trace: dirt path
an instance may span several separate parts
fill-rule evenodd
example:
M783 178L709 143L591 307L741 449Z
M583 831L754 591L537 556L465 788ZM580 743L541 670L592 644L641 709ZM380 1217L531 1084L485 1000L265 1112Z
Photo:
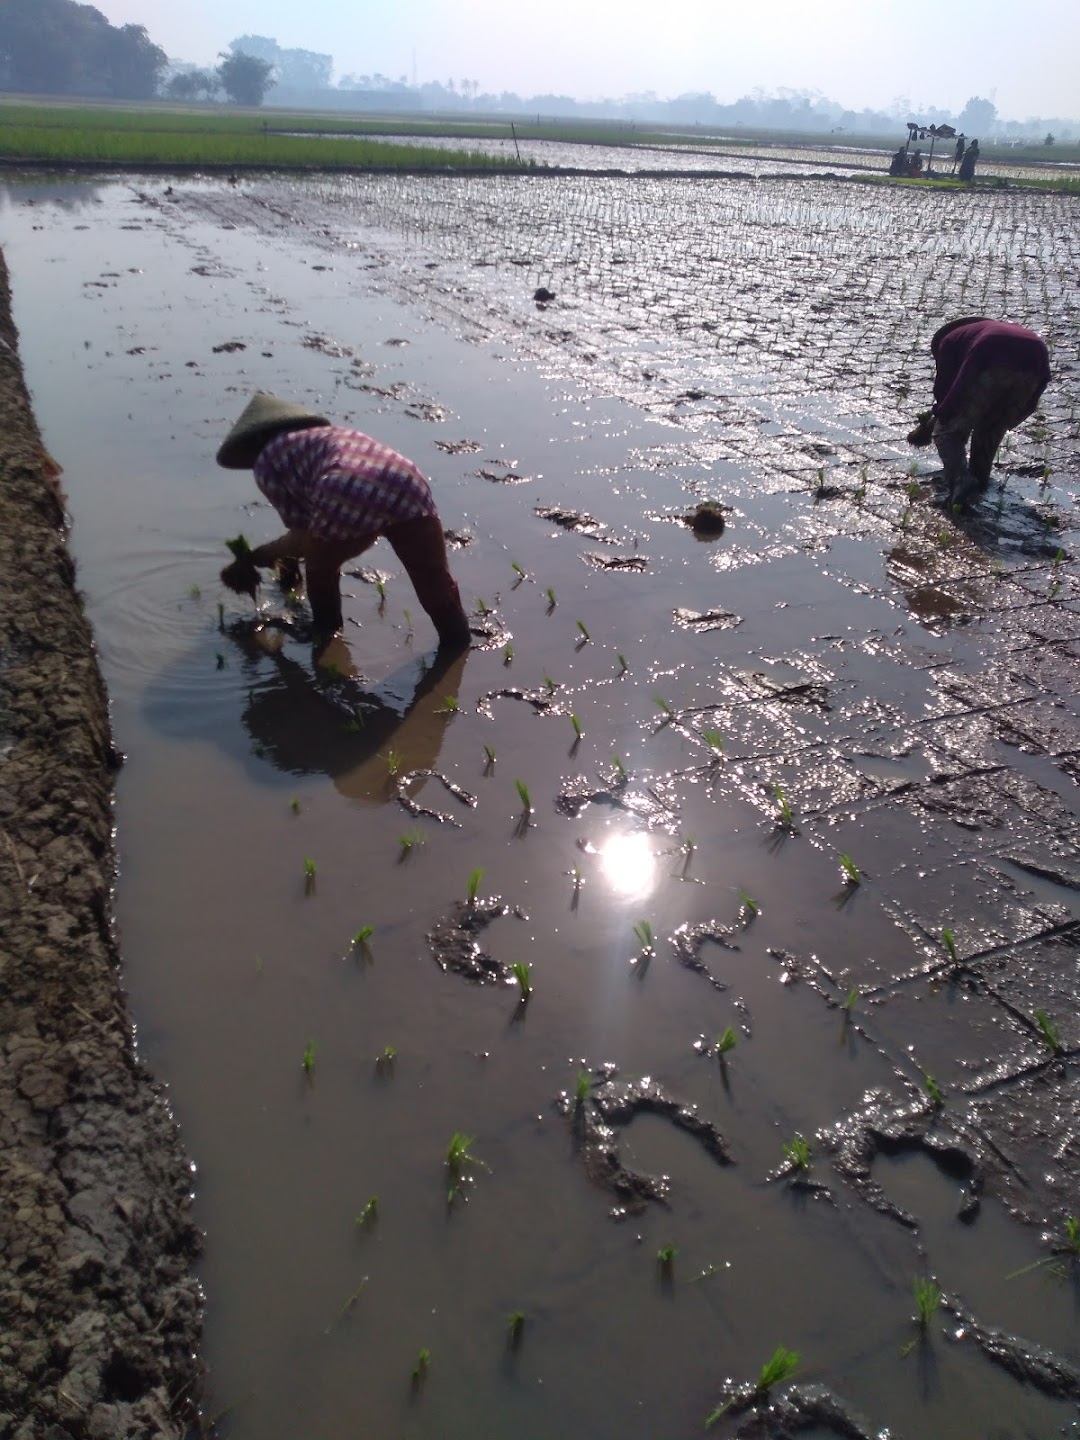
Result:
M189 1215L191 1171L162 1095L135 1055L111 922L113 750L105 695L66 544L62 518L19 365L6 265L0 254L0 936L0 1319L0 1435L7 1437L163 1437L181 1434L198 1400L201 1294L191 1270L199 1239Z

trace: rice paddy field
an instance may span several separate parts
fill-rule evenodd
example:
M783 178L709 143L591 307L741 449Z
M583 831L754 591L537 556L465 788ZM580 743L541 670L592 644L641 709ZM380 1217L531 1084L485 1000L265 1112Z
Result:
M656 1436L1039 1437L1080 1435L1080 824L1078 202L1066 194L864 187L809 172L800 176L334 176L5 178L0 213L28 379L48 447L65 466L75 552L126 761L118 784L118 919L140 1050L164 1082L193 1158L207 1300L205 1428L221 1438ZM312 670L304 601L265 586L256 606L221 589L226 537L270 538L278 524L248 476L214 467L216 447L255 387L315 406L396 446L429 473L475 631L472 651L447 663L392 553L382 542L347 569L344 636L331 669ZM990 491L965 515L942 508L932 452L908 450L903 436L930 396L929 337L945 319L977 312L1029 323L1048 339L1055 376L1036 416L1006 440ZM720 535L686 523L706 501L722 508Z

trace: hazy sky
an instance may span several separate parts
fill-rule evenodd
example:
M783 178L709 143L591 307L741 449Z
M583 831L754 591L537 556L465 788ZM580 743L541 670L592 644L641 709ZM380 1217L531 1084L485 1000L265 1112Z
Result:
M886 107L898 96L957 112L972 94L992 99L1005 119L1047 116L1080 117L1080 2L1071 0L836 0L550 0L534 5L504 0L159 0L92 0L113 24L141 23L171 57L209 65L230 40L246 32L272 37L284 48L297 47L334 55L336 74L381 72L393 78L477 80L482 91L553 92L582 98L609 97L650 90L665 98L687 91L707 90L726 103L759 87L817 90L851 108Z

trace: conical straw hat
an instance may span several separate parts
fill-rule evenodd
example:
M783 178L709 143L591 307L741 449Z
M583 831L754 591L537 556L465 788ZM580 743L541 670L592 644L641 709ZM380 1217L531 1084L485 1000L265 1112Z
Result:
M251 399L217 452L217 463L225 468L244 469L251 468L264 444L275 435L284 431L327 425L333 423L325 417L305 407L296 405L264 392L257 392Z

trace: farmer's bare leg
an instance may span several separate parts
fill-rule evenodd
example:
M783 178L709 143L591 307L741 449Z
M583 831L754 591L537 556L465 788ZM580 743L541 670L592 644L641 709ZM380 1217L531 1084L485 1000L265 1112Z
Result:
M971 471L982 485L988 485L995 457L1006 432L1016 427L1025 418L1037 396L1037 383L1026 373L1000 368L987 372L983 412L973 428L971 440Z
M937 421L934 426L933 440L942 464L949 498L951 503L958 488L966 488L971 479L968 467L967 446L973 425L962 415L945 424Z
M461 603L458 587L449 569L444 533L439 519L433 516L404 521L387 529L386 537L408 574L420 603L435 625L441 645L462 648L470 643L469 623Z
M354 543L335 542L320 540L308 534L304 538L303 551L307 596L312 613L314 639L317 649L321 649L342 626L340 586L340 569L345 562L369 548L365 544L358 549Z

